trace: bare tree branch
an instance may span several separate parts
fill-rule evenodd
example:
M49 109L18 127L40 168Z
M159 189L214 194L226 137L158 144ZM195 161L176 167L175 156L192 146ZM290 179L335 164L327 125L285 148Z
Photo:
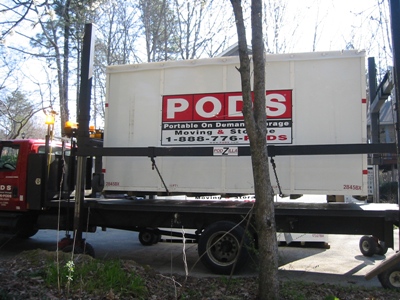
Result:
M24 20L31 9L34 2L34 0L30 0L32 1L20 2L16 1L16 5L15 6L11 8L4 5L3 6L7 8L5 9L0 10L0 14L1 13L8 11L12 11L16 12L16 9L20 7L26 7L26 9L23 14L16 13L20 15L20 18L14 21L12 25L9 29L2 33L2 35L0 39L3 39L15 28Z

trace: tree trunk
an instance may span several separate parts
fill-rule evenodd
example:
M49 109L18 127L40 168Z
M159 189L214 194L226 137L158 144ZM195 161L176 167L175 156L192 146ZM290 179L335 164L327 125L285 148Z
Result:
M69 17L70 9L70 0L67 0L65 4L63 16L64 20L64 42L63 49L64 53L63 57L62 86L60 87L61 91L60 104L61 126L61 132L63 132L65 123L69 118L68 97L68 93L69 85L68 87L69 75L69 53L70 31L70 15Z
M252 106L251 91L250 68L250 59L248 55L246 37L241 4L241 0L231 0L235 16L238 35L240 63L239 71L241 75L243 99L243 112L246 128L250 143L256 203L255 201L255 214L258 238L260 267L259 274L259 299L279 299L278 264L278 254L273 196L273 192L270 180L266 136L266 104L264 48L263 42L262 23L262 0L252 0L251 14L252 26L252 41L254 80L254 102Z

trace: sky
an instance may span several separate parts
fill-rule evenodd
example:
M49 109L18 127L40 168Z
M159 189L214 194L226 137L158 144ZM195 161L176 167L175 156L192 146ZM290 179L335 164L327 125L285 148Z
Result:
M377 3L383 0L287 0L287 10L283 21L283 25L280 29L282 38L287 39L288 46L285 52L305 52L316 51L343 50L350 41L354 48L360 50L365 49L368 56L375 56L380 55L381 48L384 43L378 35L383 31L376 32L375 38L371 38L374 29L370 26L377 25L377 21L371 21L371 16L377 16L378 12L378 8ZM28 55L26 60L21 68L21 72L28 74L34 78L37 71L40 67ZM19 41L14 34L9 43L17 47ZM24 31L24 33L33 35L34 31ZM391 61L386 58L386 64L391 65ZM22 45L26 45L26 40L21 40ZM236 36L233 37L232 44L236 42ZM235 32L234 24L232 25L233 34ZM316 36L315 44L313 40L315 32ZM75 107L71 102L70 108ZM73 92L70 98L74 98Z
M313 44L314 34L316 31L316 51L338 50L342 50L348 41L352 41L356 49L365 49L369 51L371 38L371 25L375 25L378 23L370 20L370 16L379 14L377 4L379 0L294 0L287 0L287 14L285 17L284 25L282 29L286 37L292 36L293 42L288 52L306 52L313 51ZM296 29L293 36L294 27Z

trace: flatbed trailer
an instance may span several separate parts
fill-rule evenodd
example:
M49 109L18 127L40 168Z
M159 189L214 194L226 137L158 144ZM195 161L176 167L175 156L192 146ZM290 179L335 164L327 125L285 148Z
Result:
M212 223L220 221L242 222L244 218L250 214L255 202L235 201L183 200L159 199L155 200L149 199L144 200L110 199L89 199L85 203L90 210L90 224L102 227L109 227L119 229L129 229L165 227L197 229L199 233ZM368 234L373 235L385 242L387 247L393 248L394 244L393 233L393 225L398 225L399 211L397 204L372 203L359 204L355 203L305 203L275 202L275 211L277 232L304 233L345 234L361 235Z
M158 242L163 234L182 237L182 230L193 229L195 233L186 233L184 237L198 243L199 256L205 266L215 273L224 274L230 274L236 260L235 272L246 264L249 248L256 247L257 238L252 210L255 202L223 200L225 201L162 199L109 199L87 198L84 203L85 224L91 228L95 227L121 229L139 232L139 239L143 245L150 246ZM385 254L388 248L394 248L394 225L399 226L399 210L397 204L357 203L321 203L275 202L275 212L277 232L288 233L312 233L335 234L364 235L360 241L360 250L364 255ZM247 246L239 250L242 239ZM169 228L168 232L159 228ZM248 217L250 226L246 226Z

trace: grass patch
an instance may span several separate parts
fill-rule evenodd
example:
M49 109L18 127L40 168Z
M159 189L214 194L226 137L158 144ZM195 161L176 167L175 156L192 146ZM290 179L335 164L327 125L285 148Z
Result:
M306 283L302 282L303 281L299 281L297 282L285 282L281 284L280 291L280 296L285 298L286 299L301 300L305 300L309 298L305 295L304 290L307 286Z
M9 296L8 292L4 290L1 287L0 290L0 300L11 300L12 298L13 297Z
M131 271L129 272L123 268L122 262L119 260L100 261L96 260L87 260L82 262L77 263L72 269L65 264L60 264L59 271L55 262L48 263L46 270L46 274L44 278L47 286L54 288L58 288L58 280L60 280L60 287L67 289L70 293L83 292L86 294L94 294L105 295L111 293L121 297L128 296L135 297L139 299L145 299L147 292L144 280L142 278Z
M258 285L258 280L256 276L250 277L230 278L226 276L216 277L187 277L176 274L169 276L165 276L156 272L150 268L141 266L133 261L117 260L98 260L86 255L75 255L71 264L71 253L59 253L40 250L21 253L14 258L3 262L0 271L0 300L23 299L43 299L147 299L153 297L160 299L219 299L228 300L257 299ZM369 300L400 299L400 290L393 291L380 288L366 288L355 285L351 286L333 285L329 283L320 283L301 281L292 281L280 280L280 299L289 300L323 300L362 299ZM58 260L59 271L58 273L56 260Z
M325 300L358 299L372 300L395 299L400 299L400 290L389 290L381 288L369 288L357 286L352 286L334 285L327 283L316 283L301 281L282 281L280 287L280 295L282 299L289 300L308 300L312 299Z

